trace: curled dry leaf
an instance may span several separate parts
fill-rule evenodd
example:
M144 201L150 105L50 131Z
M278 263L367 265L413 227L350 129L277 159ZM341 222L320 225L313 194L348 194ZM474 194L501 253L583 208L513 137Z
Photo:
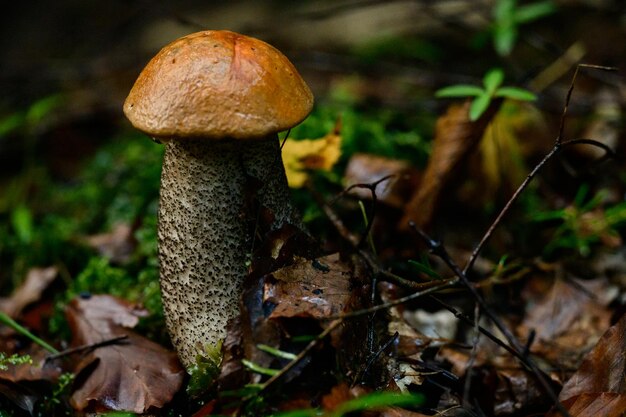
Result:
M40 300L44 292L58 276L58 269L54 266L43 268L31 268L28 272L25 280L12 294L9 298L0 298L0 310L13 318L18 317L26 307Z
M65 311L73 333L73 346L95 343L125 334L128 338L125 343L100 347L87 353L76 366L77 381L78 385L71 398L71 404L76 410L94 412L111 410L141 413L160 408L170 401L182 384L184 372L175 354L130 330L146 312L124 301L108 295L102 295L72 300Z
M485 113L475 122L469 121L469 101L462 105L452 105L445 114L437 120L432 152L428 163L419 186L406 206L403 217L398 225L399 230L406 230L410 221L412 221L421 228L429 224L432 219L435 210L441 193L449 184L454 175L459 173L459 168L468 155L475 150L486 128L499 108L501 101L493 101Z

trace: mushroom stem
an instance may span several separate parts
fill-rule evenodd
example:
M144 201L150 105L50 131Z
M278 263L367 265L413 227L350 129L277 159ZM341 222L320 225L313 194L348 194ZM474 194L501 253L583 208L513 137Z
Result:
M245 257L245 218L242 214L245 177L241 159L240 144L230 141L203 142L191 139L176 140L167 140L161 179L158 234L159 244L160 278L166 324L173 343L184 366L188 368L194 364L198 354L205 354L205 345L215 345L225 338L227 321L238 314L241 286L246 274Z
M263 184L257 193L260 204L271 210L274 215L272 229L277 229L288 223L303 229L304 227L299 214L291 202L291 194L288 184L281 156L280 143L276 134L272 134L263 140L249 141L243 151L244 166L248 175L260 180Z

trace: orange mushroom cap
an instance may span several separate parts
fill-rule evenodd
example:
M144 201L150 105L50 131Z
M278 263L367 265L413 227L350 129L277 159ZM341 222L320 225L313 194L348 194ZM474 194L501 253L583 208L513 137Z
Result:
M124 104L124 112L135 128L155 137L192 137L248 139L262 138L270 134L288 129L300 123L312 110L314 96L293 65L281 52L263 41L228 31L203 31L180 38L166 46L151 60L138 77Z

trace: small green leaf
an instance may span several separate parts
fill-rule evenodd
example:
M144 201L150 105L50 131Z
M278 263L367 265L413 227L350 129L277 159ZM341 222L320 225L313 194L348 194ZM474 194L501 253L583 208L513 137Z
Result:
M435 271L432 268L427 262L427 258L425 261L421 262L413 260L409 260L408 263L418 270L418 272L421 272L425 274L431 278L438 280L441 279L440 275Z
M512 24L510 25L500 25L495 28L494 37L494 47L497 53L501 56L508 56L512 52L517 36L517 28Z
M533 93L527 90L519 88L513 87L501 87L495 92L494 97L502 97L516 100L525 101L533 101L537 99L537 96Z
M422 404L424 400L421 395L409 394L404 394L392 392L376 392L345 402L339 405L335 411L330 414L330 416L335 417L345 416L346 414L363 410L372 410L394 406L414 406Z
M488 107L491 101L491 96L486 93L475 98L472 102L470 106L469 117L472 122L478 120Z
M264 344L258 344L257 347L260 350L270 354L277 357L289 360L293 360L297 358L297 355L296 355L292 353L283 351Z
M485 90L491 97L502 83L504 79L504 71L500 68L493 68L486 73L483 79L483 83L485 88Z
M12 211L11 216L11 222L14 230L19 240L23 244L28 244L32 241L33 231L33 221L31 212L28 207L24 206L18 206Z
M16 332L26 337L35 343L36 343L45 349L49 352L53 354L57 354L60 352L44 341L33 334L27 329L19 324L5 313L0 312L0 323L12 329Z
M248 370L264 375L273 376L279 373L281 371L277 370L263 367L254 363L254 362L244 359L243 358L242 363Z
M519 24L527 23L541 18L553 13L556 11L556 5L551 1L543 1L518 7L514 12L513 17L514 21Z
M497 0L495 6L494 4L493 13L494 19L496 22L500 22L504 20L512 20L514 13L516 4L516 0Z
M63 103L63 98L59 95L52 95L38 100L31 104L29 108L26 113L26 120L28 124L34 125L41 122Z
M461 84L445 87L440 89L435 92L435 97L441 98L450 97L474 97L483 94L484 90L478 86L472 85L466 85Z
M0 120L0 137L6 136L6 135L23 126L25 119L25 114L18 112L9 115L5 117Z

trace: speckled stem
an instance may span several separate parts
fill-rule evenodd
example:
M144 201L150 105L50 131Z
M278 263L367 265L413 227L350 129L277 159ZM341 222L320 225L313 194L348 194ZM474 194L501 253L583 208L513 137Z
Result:
M214 345L225 338L227 321L238 314L241 285L246 274L245 259L245 217L242 212L245 178L238 144L234 142L198 141L185 140L167 140L161 180L158 233L161 287L166 324L173 343L184 366L188 368L194 364L198 354L203 354L205 345Z
M273 134L263 140L248 141L243 151L245 167L247 174L261 181L262 186L257 193L260 203L271 210L275 216L272 228L277 229L286 223L290 223L303 229L303 225L300 216L291 203L291 194L288 184L281 156L280 144L277 135Z

